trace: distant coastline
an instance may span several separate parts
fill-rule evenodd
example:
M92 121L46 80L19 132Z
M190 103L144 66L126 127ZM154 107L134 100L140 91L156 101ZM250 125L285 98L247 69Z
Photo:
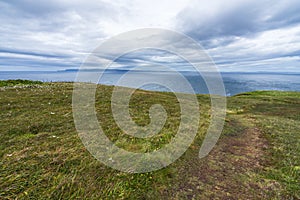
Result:
M75 69L70 69L58 70L55 72L80 72L78 71L87 72L104 72L102 71L109 72L121 72L125 73L130 71L132 74L132 72L139 73L170 73L173 71L165 71L147 70L142 70L118 69L77 69L73 68ZM265 74L284 75L300 75L300 72L279 72L259 71L252 71L254 72L246 71L247 72L239 71L220 71L220 74ZM175 72L184 73L194 73L197 71L177 71ZM213 72L211 73L216 73L214 72Z
M300 91L300 72L268 72L262 71L260 72L221 72L227 96L232 96L240 93L261 90L295 91ZM130 85L119 85L122 86L135 88L134 79L154 80L158 80L161 82L167 81L178 85L180 83L176 78L175 73L169 72L139 70L135 71L126 69L108 69L104 71L97 69L85 69L81 71L87 79L86 81L89 82L90 73L97 73L102 74L102 76L98 83L105 85L118 85L118 80L130 70L129 76L131 81ZM5 71L0 74L0 80L19 79L48 82L72 82L76 81L76 76L80 69L65 69L67 70L51 71L26 71L22 72L18 71ZM205 82L199 73L188 71L181 71L180 73L188 80L194 89L195 93L200 94L209 94ZM168 89L156 84L142 86L141 89L153 91L169 91ZM184 89L179 89L177 92L185 93Z

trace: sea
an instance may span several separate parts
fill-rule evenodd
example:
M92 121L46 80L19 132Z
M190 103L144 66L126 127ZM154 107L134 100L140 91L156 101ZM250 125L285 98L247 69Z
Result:
M254 72L223 72L221 75L224 86L226 92L226 96L232 96L241 93L253 91L264 90L293 91L300 91L300 73L286 73ZM111 70L104 73L97 83L107 85L117 85L143 89L145 90L158 91L172 91L172 84L176 86L174 92L190 93L189 91L185 91L185 87L180 87L182 80L172 73L162 72L142 72L130 73L126 78L130 80L130 84L126 84L126 82L119 83L122 76L127 73L127 71L117 70ZM75 81L78 73L75 69L68 71L0 71L0 80L18 79L37 80L47 82L71 82ZM181 72L182 76L190 83L195 93L200 94L208 94L209 92L206 83L200 74L191 72ZM140 82L142 80L155 80L155 83L148 83L144 85L134 85L135 81ZM89 82L89 76L92 74L97 72L85 71L87 72L79 72L86 76L86 82ZM169 87L164 86L166 82Z

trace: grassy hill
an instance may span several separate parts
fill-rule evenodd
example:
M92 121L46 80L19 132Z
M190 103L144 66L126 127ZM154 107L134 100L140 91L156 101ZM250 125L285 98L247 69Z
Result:
M141 174L131 174L117 171L106 166L98 161L86 150L78 136L74 125L72 111L72 83L47 83L24 81L0 81L0 199L104 199L252 199L300 199L300 93L293 92L263 91L245 93L228 98L228 107L225 127L222 135L217 145L209 155L203 159L198 159L198 153L209 123L210 98L206 95L197 95L201 108L199 130L194 142L183 156L171 165L158 171ZM178 128L180 117L180 107L174 94L168 93L137 90L132 96L130 104L130 112L136 122L141 125L146 125L150 120L148 114L150 106L158 103L164 106L168 114L168 118L164 127L158 135L147 139L139 139L123 134L114 121L110 108L110 98L113 87L99 85L96 95L96 104L97 116L107 136L118 146L134 152L148 152L160 148L171 140Z

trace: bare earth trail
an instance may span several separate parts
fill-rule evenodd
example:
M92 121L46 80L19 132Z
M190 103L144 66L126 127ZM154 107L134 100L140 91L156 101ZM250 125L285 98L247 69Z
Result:
M196 147L194 153L195 155L193 160L187 160L185 165L179 170L179 184L176 191L170 191L166 192L173 199L265 199L271 196L273 190L278 189L279 185L274 182L267 183L261 178L255 177L255 173L259 170L261 170L265 161L266 151L268 147L266 139L262 135L261 131L255 126L252 119L239 116L240 118L238 122L234 121L235 125L243 118L243 121L247 120L247 127L244 127L242 131L237 130L237 133L231 132L222 137L209 155L203 159L199 159L197 156L198 151L197 151Z

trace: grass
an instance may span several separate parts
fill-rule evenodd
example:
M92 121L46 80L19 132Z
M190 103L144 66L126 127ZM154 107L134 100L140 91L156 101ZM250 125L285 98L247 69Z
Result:
M86 150L78 136L73 122L72 105L72 83L45 83L17 80L15 81L0 81L0 103L1 107L0 118L0 199L144 199L193 199L252 197L264 199L295 199L300 198L300 176L299 172L300 160L300 94L291 92L262 91L243 94L228 98L228 114L223 134L211 157L199 160L197 156L209 123L210 100L206 94L197 96L201 108L199 130L194 142L182 157L169 166L158 171L140 174L131 174L118 171L110 168L98 161ZM110 98L113 87L109 86L99 86L96 95L96 104L97 116L107 136L118 146L133 152L149 152L162 147L169 142L176 133L180 120L180 108L175 95L171 93L153 92L139 90L134 93L130 102L130 113L136 123L142 125L147 125L150 121L148 113L151 105L156 104L163 105L168 114L167 121L160 133L153 137L145 139L134 138L123 133L114 121L110 108ZM237 150L226 148L234 140L239 150L244 148L237 145L247 143L245 136L258 128L267 147L262 149L262 166L258 168L251 167L239 161L248 159L249 154L237 154ZM244 191L255 191L247 196L241 196ZM244 153L253 153L252 149L244 149ZM224 179L222 170L226 172L228 178ZM26 87L29 85L39 85L39 87ZM228 184L232 189L226 189ZM254 162L254 158L248 161Z
M5 86L9 87L14 86L22 86L27 85L25 86L32 85L40 85L44 83L40 81L39 81L23 80L20 79L16 80L0 80L0 87L4 87Z
M269 141L269 148L266 153L267 158L267 162L263 172L259 174L267 180L272 181L280 185L281 189L274 195L279 199L300 199L300 117L300 94L296 92L263 91L262 91L247 93L235 96L231 100L230 105L236 107L243 108L243 112L239 115L246 115L246 117L255 119L256 126L260 128L263 132L263 136Z

